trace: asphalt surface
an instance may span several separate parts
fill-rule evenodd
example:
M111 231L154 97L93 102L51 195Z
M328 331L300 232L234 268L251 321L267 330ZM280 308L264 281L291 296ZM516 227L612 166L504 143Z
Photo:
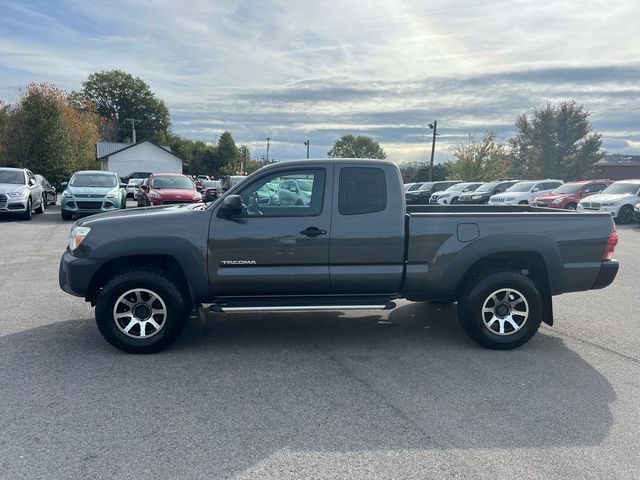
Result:
M607 289L555 297L556 326L543 328L530 343L512 352L484 350L467 339L457 324L454 308L401 302L396 311L298 314L211 315L207 320L192 318L180 340L169 351L147 356L126 355L110 347L98 334L90 306L58 289L57 278L58 261L67 241L71 222L61 222L58 209L51 208L31 222L0 219L0 479L59 478L237 478L241 479L358 478L472 478L503 479L578 478L635 479L640 477L640 280L640 227L619 227L621 270L614 284Z

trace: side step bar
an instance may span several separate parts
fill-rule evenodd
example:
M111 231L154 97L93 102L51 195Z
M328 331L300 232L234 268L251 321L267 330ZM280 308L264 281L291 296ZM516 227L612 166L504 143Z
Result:
M346 305L269 305L255 306L227 305L219 303L211 304L207 309L212 312L225 313L256 312L289 312L320 311L360 310L389 310L397 307L394 302L389 301L385 304L368 304Z

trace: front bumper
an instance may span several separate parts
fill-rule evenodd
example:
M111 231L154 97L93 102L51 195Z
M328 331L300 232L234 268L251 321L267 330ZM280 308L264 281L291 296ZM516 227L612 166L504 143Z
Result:
M61 259L59 269L59 284L62 290L72 295L80 297L86 297L92 279L99 268L104 264L105 260L76 257L67 249Z
M22 197L11 197L5 194L0 194L0 213L25 213L26 210L28 197L20 196Z

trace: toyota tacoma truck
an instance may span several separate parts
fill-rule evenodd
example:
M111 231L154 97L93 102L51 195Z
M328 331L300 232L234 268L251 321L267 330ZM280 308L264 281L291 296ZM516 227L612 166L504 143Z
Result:
M535 334L542 322L552 325L552 295L602 288L614 281L619 265L612 257L618 237L609 213L582 213L521 206L406 206L400 170L392 162L356 159L329 159L283 162L261 168L211 203L152 207L105 213L78 220L72 227L69 244L60 262L59 281L61 288L92 303L99 331L113 346L131 353L151 353L167 347L179 336L192 309L202 307L217 312L304 311L394 308L394 300L457 302L458 318L465 332L478 343L492 349L510 349L524 344ZM305 185L307 198L301 202L281 185ZM257 191L272 190L273 200L264 205Z

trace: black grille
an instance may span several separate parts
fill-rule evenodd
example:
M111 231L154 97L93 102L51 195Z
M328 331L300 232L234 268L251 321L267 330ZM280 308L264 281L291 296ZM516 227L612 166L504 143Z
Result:
M0 208L5 208L6 206L7 200L7 196L3 194L0 194Z
M79 210L97 210L101 209L102 205L102 202L76 202Z
M76 194L75 197L80 198L102 198L105 196L101 194Z
M183 204L187 204L192 203L191 201L187 200L177 200L175 201L163 201L162 204L164 205Z

